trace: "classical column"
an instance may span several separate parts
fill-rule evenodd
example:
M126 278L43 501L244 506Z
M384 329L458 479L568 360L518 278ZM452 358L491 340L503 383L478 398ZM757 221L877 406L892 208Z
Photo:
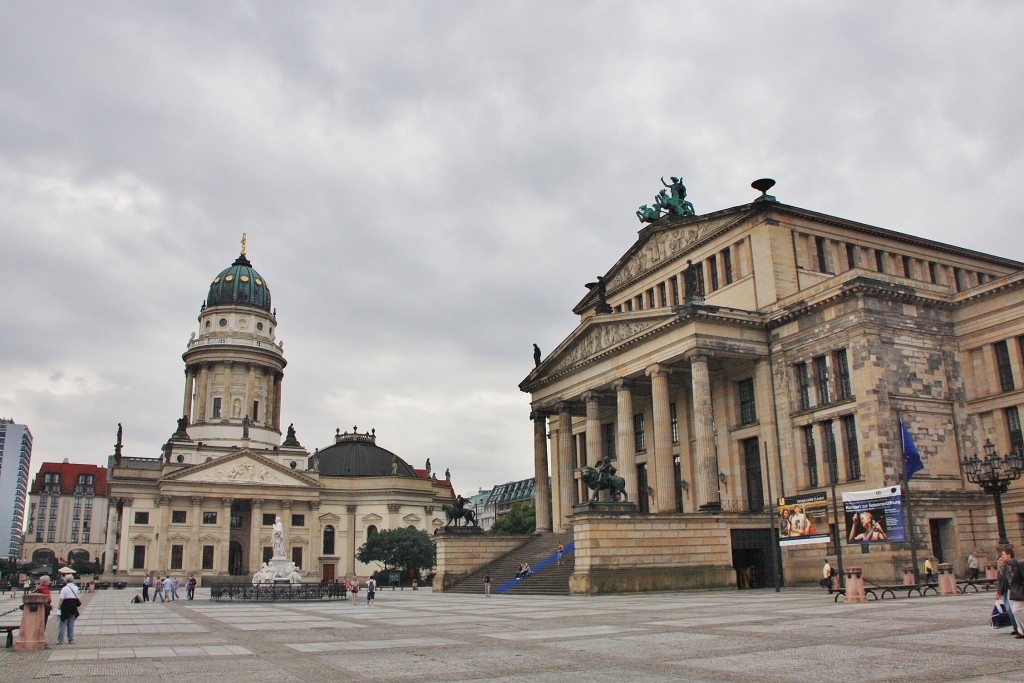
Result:
M197 390L197 413L194 421L201 422L206 422L208 417L207 408L207 399L209 391L208 387L209 373L208 364L204 363L200 366L199 380Z
M574 464L572 458L572 449L571 445L572 433L571 413L567 404L560 404L559 411L558 456L560 503L561 507L559 514L559 527L564 527L567 523L568 518L572 513L572 508L575 502L575 491Z
M602 458L601 437L600 409L599 396L594 392L586 392L583 396L586 406L586 419L585 426L587 457L586 464L591 467L596 467Z
M535 412L531 415L534 425L534 451L536 530L539 532L552 530L550 502L550 490L548 476L548 463L546 417L542 414Z
M263 499L256 498L250 501L251 505L250 538L248 567L250 572L256 572L262 565L262 547L260 541L260 532L262 527Z
M170 563L169 550L170 546L167 539L169 518L171 513L170 508L172 497L161 495L156 497L158 519L157 526L155 549L156 569L162 568L166 569L170 567Z
M133 520L130 508L133 504L133 498L127 497L123 497L119 499L121 506L121 524L122 532L120 538L118 557L118 571L126 571L132 569L133 561L133 553L129 553L129 526ZM147 558L144 569L149 567L151 558Z
M715 451L713 437L713 422L709 372L707 356L696 355L691 358L693 405L694 417L693 422L695 441L695 501L700 510L712 511L721 509L718 475L719 471L717 455Z
M303 567L303 573L320 573L320 567L319 558L322 553L322 542L319 517L320 501L308 501L307 504L310 518L308 523L309 535L309 552L306 561L306 566Z
M629 383L625 380L617 380L611 385L616 392L617 411L616 449L618 462L617 471L618 475L624 477L627 498L630 502L638 503L635 444L633 430L633 417L632 398Z
M286 558L291 559L291 511L293 504L292 499L282 499L280 502L282 507L280 514L284 528L284 550Z
M223 536L222 551L222 556L220 564L220 572L226 575L230 574L230 551L231 529L231 508L235 498L229 497L222 497L222 509L221 513L223 518L221 522Z
M110 498L108 501L108 514L106 530L105 547L104 570L104 574L110 574L113 569L113 563L115 552L117 510L118 498Z
M191 424L194 373L192 367L186 367L185 372L185 388L184 393L182 415L186 417Z
M265 371L265 397L266 405L264 409L264 413L265 417L264 421L267 427L272 429L278 426L274 417L276 411L275 388L276 373L273 371Z
M400 527L400 522L398 515L401 509L401 504L395 503L387 503L388 517L387 529L394 529Z
M663 366L655 365L648 368L645 372L652 380L652 402L654 442L655 496L657 512L672 512L676 510L674 464L672 449L671 420L669 404L668 372Z
M246 402L243 407L242 416L249 416L250 422L256 422L258 416L251 413L255 397L255 378L256 368L255 364L249 364L247 383Z
M346 567L345 576L350 576L355 575L355 553L356 545L355 541L356 531L355 529L357 505L347 505L347 523L348 527L346 541L346 555L344 562ZM337 532L336 530L335 542L338 543Z
M278 429L280 428L280 410L282 390L283 374L277 380L275 384L274 405L274 415L273 428Z
M191 524L191 543L193 547L193 555L189 565L197 572L202 571L202 543L200 536L203 496L192 496L190 516Z

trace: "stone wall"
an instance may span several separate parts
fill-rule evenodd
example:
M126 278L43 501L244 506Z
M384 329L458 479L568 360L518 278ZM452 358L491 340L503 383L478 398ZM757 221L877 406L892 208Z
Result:
M644 515L585 512L573 516L575 543L575 570L570 579L570 592L575 593L597 593L727 587L736 587L736 575L732 566L730 534L726 519L702 514Z
M437 550L437 570L434 577L433 590L442 592L483 566L519 547L531 539L531 535L494 535L488 534L468 536L452 536L442 534L434 537Z

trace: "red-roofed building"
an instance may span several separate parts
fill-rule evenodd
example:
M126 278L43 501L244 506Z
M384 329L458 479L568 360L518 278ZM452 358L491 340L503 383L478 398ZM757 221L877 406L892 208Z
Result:
M66 460L61 463L49 462L42 465L30 488L28 521L23 549L23 559L52 564L53 570L65 562L103 560L107 513L107 469L96 465L71 463Z

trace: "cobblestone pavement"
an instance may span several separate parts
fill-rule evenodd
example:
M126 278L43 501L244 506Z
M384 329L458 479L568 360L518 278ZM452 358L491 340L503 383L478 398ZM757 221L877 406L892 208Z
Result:
M379 591L375 606L342 602L253 604L214 603L201 588L195 600L161 604L130 604L131 591L106 591L86 596L73 645L56 646L56 620L51 620L47 633L51 648L29 654L0 649L0 681L71 680L79 682L201 681L263 683L348 680L405 683L436 681L534 681L568 683L599 681L812 681L817 680L1024 681L1024 643L988 626L993 594L890 600L843 606L817 590L749 591L706 591L585 597L499 596L491 597L433 593L428 590Z

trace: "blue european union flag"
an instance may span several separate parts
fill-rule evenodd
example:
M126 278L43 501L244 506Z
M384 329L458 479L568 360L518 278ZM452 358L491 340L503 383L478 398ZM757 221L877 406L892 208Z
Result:
M901 418L899 420L902 442L902 447L906 472L906 477L908 481L912 478L913 474L920 470L925 469L920 454Z

